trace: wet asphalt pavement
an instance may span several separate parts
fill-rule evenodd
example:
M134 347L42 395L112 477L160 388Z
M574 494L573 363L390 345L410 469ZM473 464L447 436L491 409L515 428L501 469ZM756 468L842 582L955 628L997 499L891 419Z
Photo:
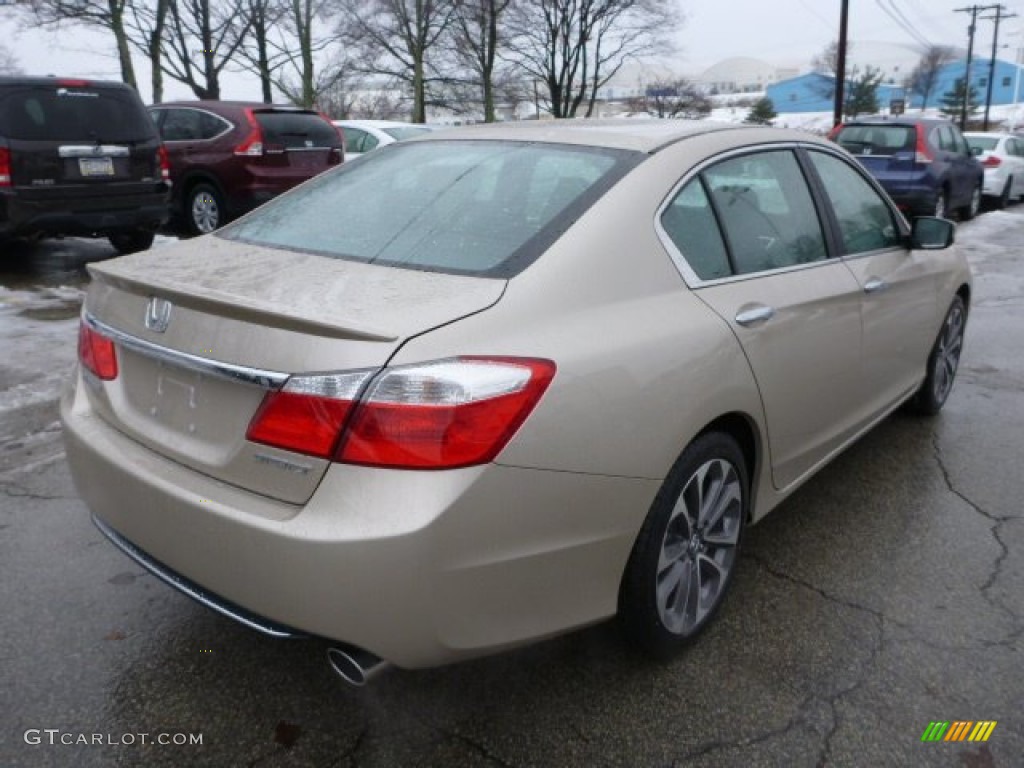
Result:
M1020 767L1024 761L1024 354L1024 205L962 225L958 236L976 271L975 295L959 380L944 411L930 422L899 413L884 422L750 531L733 591L718 619L685 655L668 664L648 663L629 652L610 623L500 656L423 672L389 671L361 690L348 687L328 671L321 641L272 641L214 614L159 583L110 546L94 528L70 481L60 443L55 398L74 356L77 309L86 261L112 255L106 244L71 241L38 244L0 260L0 766L719 766L915 766ZM921 743L924 728L933 721L998 721L987 743Z

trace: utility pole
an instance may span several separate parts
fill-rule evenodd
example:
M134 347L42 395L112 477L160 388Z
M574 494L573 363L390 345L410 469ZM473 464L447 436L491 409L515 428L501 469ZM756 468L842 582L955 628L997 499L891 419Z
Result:
M848 22L849 0L842 0L841 7L840 29L838 42L835 78L834 127L842 122L843 118L845 95L844 90L845 86Z
M995 8L995 16L989 17L983 17L984 20L995 20L992 44L992 49L987 86L986 101L984 117L984 130L988 132L991 102L992 100L993 82L995 78L995 68L998 45L998 40L1000 23L1002 19L1017 17L1017 14L1003 14L1004 7L998 4Z
M966 130L967 119L971 88L971 73L974 39L978 14L983 11L997 9L998 5L979 6L975 5L968 7L955 9L955 12L971 13L971 20L968 30L969 43L964 80L964 91L959 124L961 131Z

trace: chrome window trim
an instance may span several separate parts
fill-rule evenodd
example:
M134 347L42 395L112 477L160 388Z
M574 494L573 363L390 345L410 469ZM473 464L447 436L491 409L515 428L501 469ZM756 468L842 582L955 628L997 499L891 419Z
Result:
M895 213L898 220L906 224L906 219L888 200L888 196L874 179L852 164L842 151L832 147L808 142L794 142L790 141L746 146L726 151L706 159L693 168L676 183L656 210L654 221L656 234L688 287L693 290L746 280L761 278L767 275L783 274L836 263L869 254L861 253L848 255L842 254L837 257L827 257L819 261L794 265L787 267L708 280L701 279L690 266L685 256L678 248L661 223L662 215L684 186L710 166L737 156L766 151L785 150L796 151L800 149L820 151L833 156L847 164L869 182L874 189L881 192L891 211ZM808 184L808 191L813 200L814 191ZM823 226L822 234L828 242L828 238ZM908 226L904 231L905 236L909 231ZM885 251L892 249L879 249Z
M817 145L789 141L751 145L726 151L706 159L692 169L675 184L656 211L654 222L656 233L687 286L693 290L734 282L814 268L839 261L829 257L818 261L781 268L748 273L709 280L705 280L697 276L684 255L678 248L661 224L662 215L683 187L709 167L734 157L769 151L787 150L792 151L802 147ZM808 185L808 192L813 200L813 192ZM827 237L823 226L822 234L827 243Z
M130 150L129 146L98 144L92 145L63 145L58 148L58 155L62 158L81 158L104 157L126 157L130 156Z
M83 322L90 327L126 349L155 360L188 369L211 377L270 390L280 389L288 380L289 374L280 372L264 370L222 362L184 352L170 349L136 337L114 328L99 320L87 311L83 316Z
M215 141L229 133L235 128L234 124L222 116L218 114L208 110L196 107L186 106L174 106L170 105L164 106L156 105L149 108L150 114L160 111L168 111L174 109L190 110L204 113L213 117L222 122L225 126L224 130L209 138L195 139L163 139L161 131L161 139L166 143L190 143Z

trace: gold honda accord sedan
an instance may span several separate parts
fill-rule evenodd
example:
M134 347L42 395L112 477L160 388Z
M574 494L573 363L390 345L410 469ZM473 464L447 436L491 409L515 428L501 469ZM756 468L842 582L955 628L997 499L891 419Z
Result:
M921 217L909 225L874 181L841 148L801 132L670 120L653 122L576 121L467 127L393 145L312 180L212 235L94 265L80 325L78 373L61 402L68 457L78 489L107 538L165 582L263 633L329 638L331 663L348 681L361 683L385 662L415 669L498 651L617 616L630 640L662 658L684 647L716 614L735 574L743 531L901 403L934 415L949 396L959 360L971 293L971 275L948 220Z

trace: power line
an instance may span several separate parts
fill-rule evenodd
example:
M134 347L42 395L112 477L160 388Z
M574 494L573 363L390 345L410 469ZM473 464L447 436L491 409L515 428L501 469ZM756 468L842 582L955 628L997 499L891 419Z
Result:
M875 0L877 6L894 22L917 43L925 48L931 47L931 43L915 29L913 25L905 18L900 10L894 5L893 0L883 0Z

